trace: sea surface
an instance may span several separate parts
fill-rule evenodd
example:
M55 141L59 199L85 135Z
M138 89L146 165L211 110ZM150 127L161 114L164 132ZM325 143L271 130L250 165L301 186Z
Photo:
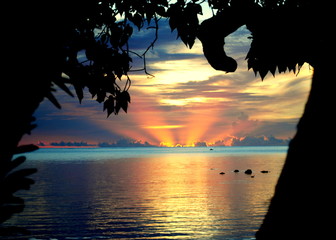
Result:
M72 148L42 149L26 155L28 159L23 167L37 167L39 172L31 176L36 182L29 191L22 191L17 194L26 200L25 212L15 215L7 224L24 228L30 231L30 235L23 235L22 239L40 240L129 239L212 239L234 240L253 239L265 215L286 155L287 147L271 147L214 147L212 151L209 147L189 148ZM251 168L253 172L250 176L243 172ZM260 173L266 169L269 173ZM235 173L235 168L241 172Z

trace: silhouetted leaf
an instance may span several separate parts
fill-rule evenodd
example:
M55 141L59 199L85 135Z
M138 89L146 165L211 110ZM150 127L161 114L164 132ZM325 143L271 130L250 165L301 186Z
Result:
M143 20L140 14L136 13L131 17L128 19L137 27L138 27L139 32L140 30L143 26Z
M5 188L7 192L13 193L19 190L26 190L30 189L30 185L33 184L34 184L34 180L25 177L28 176L37 172L37 169L33 168L28 168L26 169L22 169L9 174L5 179L4 181L5 183Z
M106 96L106 92L102 90L101 90L97 93L97 97L96 101L100 103L101 103L105 100Z
M113 113L115 109L114 108L114 100L113 96L110 95L106 101L104 103L104 109L103 109L104 111L107 110L107 117L109 117L111 113L112 114Z
M37 172L37 169L35 168L27 168L25 169L21 169L14 172L8 175L7 178L11 178L16 179L28 176Z
M31 125L27 126L26 130L26 134L30 135L32 130L38 126L35 124L29 124Z
M33 144L30 144L26 145L21 145L17 147L14 154L20 154L22 153L35 151L39 149L39 147Z
M192 37L189 36L187 40L187 44L185 45L189 46L190 50L192 48L195 42L195 38L197 38L192 36Z
M116 101L115 104L114 111L115 115L119 115L118 114L120 110L121 106L119 101Z
M128 92L126 91L121 92L118 96L118 98L117 98L121 108L127 113L128 105L129 102L130 104L130 96Z
M274 64L269 67L269 71L272 73L273 77L275 77L276 67L276 65Z
M121 80L123 73L123 69L120 67L116 69L115 70L114 72L117 77Z
M259 69L258 69L260 76L262 80L264 79L268 72L268 66L266 65L260 65Z
M29 190L31 185L35 183L35 181L29 178L23 178L25 177L16 180L10 179L11 181L9 182L8 180L6 183L7 186L10 187L11 193L13 193L19 190Z
M124 101L120 102L120 105L122 109L123 109L126 114L127 112L128 106L128 102L127 101Z
M60 109L61 109L61 105L59 104L57 100L51 92L48 92L46 96L46 98L48 98L54 105L55 106Z
M171 31L174 31L177 27L177 23L178 21L175 16L170 16L169 23L169 25L171 29Z
M278 69L279 73L285 73L287 69L287 68L286 64L282 63L279 63L278 65Z
M20 156L13 160L9 163L7 168L6 171L7 172L9 173L11 171L15 168L19 166L20 165L25 162L26 158L25 156Z
M83 94L83 90L81 86L78 84L74 84L74 86L76 93L77 97L77 99L78 97L80 104L84 96Z
M167 12L167 14L169 17L169 25L171 29L171 31L173 31L177 28L180 23L181 25L181 18L183 15L183 6L181 6L181 4L176 3L171 5Z
M69 95L72 97L74 97L74 95L72 93L62 80L63 79L57 79L53 80L54 83Z
M124 91L120 94L123 94L123 98L128 102L130 103L131 101L130 94L126 91Z
M152 17L153 19L154 13L154 9L150 7L147 7L146 10L146 15L147 23L150 24Z
M157 14L163 17L167 17L168 16L166 11L164 7L162 6L158 6L156 10Z
M295 74L296 68L296 63L289 63L288 65L288 69L289 71L293 71Z

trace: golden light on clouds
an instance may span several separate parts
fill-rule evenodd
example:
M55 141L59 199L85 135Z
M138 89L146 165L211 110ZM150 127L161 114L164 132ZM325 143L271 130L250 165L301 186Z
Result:
M191 81L202 81L207 78L212 74L216 74L216 71L211 68L205 59L194 58L196 59L167 60L169 61L157 62L152 64L151 67L155 69L160 69L160 72L153 72L155 78L151 79L150 83L155 84L172 84L183 83Z
M158 126L145 126L142 128L151 129L170 129L181 128L185 126L183 125L162 125Z
M157 43L146 59L148 67L147 71L156 77L153 77L137 71L131 74L132 85L130 89L131 101L127 114L121 113L117 116L110 116L107 120L102 112L102 106L93 101L84 101L81 106L74 100L70 100L65 104L61 102L63 110L59 112L49 110L48 105L44 105L46 114L44 118L49 120L54 118L59 123L66 124L68 120L77 121L74 127L80 128L85 121L86 125L80 131L85 141L85 133L90 134L91 141L110 141L109 139L125 137L156 145L167 146L194 146L199 142L206 142L210 144L230 144L234 138L242 138L248 135L257 136L261 135L288 138L294 136L296 124L303 111L310 87L312 70L308 65L304 65L298 74L291 73L279 74L274 77L269 73L262 82L259 76L255 77L253 71L248 71L245 58L250 40L246 39L250 34L243 29L234 36L226 39L228 52L237 59L238 67L237 72L228 74L212 69L203 55L201 44L197 40L192 50L187 49L180 41ZM70 130L63 133L64 138L70 139L73 135ZM236 41L233 45L230 41ZM133 69L139 69L135 65ZM88 108L84 105L89 103Z
M161 99L160 102L161 104L166 105L183 106L188 105L194 103L208 103L217 99L212 98L202 97L192 97L192 98L174 99Z

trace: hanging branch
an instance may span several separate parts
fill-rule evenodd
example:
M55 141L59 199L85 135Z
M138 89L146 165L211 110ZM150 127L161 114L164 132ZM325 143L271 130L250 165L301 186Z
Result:
M155 35L153 40L146 49L141 55L133 51L128 50L128 52L129 52L137 56L142 59L143 59L143 68L139 69L130 70L129 72L135 72L144 71L146 75L150 76L151 77L155 77L154 75L150 74L147 70L146 55L150 49L153 49L155 44L158 39L158 35L159 25L158 23L161 18L162 17L158 18L156 14L154 14L154 20L155 26L151 26L147 27L147 31L149 29L155 29Z

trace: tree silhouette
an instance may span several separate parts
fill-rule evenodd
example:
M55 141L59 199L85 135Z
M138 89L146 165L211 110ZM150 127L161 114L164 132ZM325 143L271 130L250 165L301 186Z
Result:
M330 236L332 232L329 213L335 209L332 202L334 180L330 173L324 173L323 169L316 171L317 166L329 168L332 145L317 139L328 139L329 135L335 131L331 114L335 101L332 97L332 71L330 55L335 52L332 38L329 33L332 28L332 7L329 1L299 0L207 0L208 4L216 15L199 25L198 14L202 13L201 4L206 1L188 0L181 0L171 3L167 0L90 0L57 0L59 1L6 2L5 7L9 14L3 27L3 54L1 107L3 134L1 139L0 164L0 222L4 222L14 214L23 210L24 200L13 195L17 190L28 189L33 182L29 177L36 169L13 170L25 161L24 157L13 158L15 154L36 150L34 145L18 146L21 137L35 128L33 114L44 98L48 98L56 107L62 108L53 94L56 85L73 97L68 85L74 86L76 96L81 103L83 96L83 89L87 88L97 102L102 103L107 115L118 114L121 109L126 112L131 101L128 91L132 81L127 74L132 70L132 57L142 58L144 64L141 70L146 73L146 53L153 47L158 36L158 21L162 18L169 18L169 24L172 30L176 30L180 39L191 49L197 37L202 42L204 54L213 68L227 72L234 72L237 67L236 61L227 55L223 49L225 37L245 24L252 33L251 47L246 57L249 67L263 79L269 71L272 75L289 71L297 72L305 62L310 64L314 69L311 92L302 117L298 125L297 133L290 144L286 161L264 222L257 234L257 239L299 239L315 236L319 239L323 236ZM128 42L134 29L155 30L155 36L144 53L136 53L129 49Z
M332 155L332 145L321 139L330 139L330 133L335 131L335 124L325 115L334 107L335 103L332 93L333 78L330 54L335 52L335 47L328 34L332 26L332 10L330 3L310 0L302 1L298 0L276 1L278 0L250 1L238 0L234 1L208 1L218 11L217 15L203 22L200 27L198 38L202 41L204 53L209 62L215 69L230 72L235 71L237 64L234 60L226 55L223 49L224 38L244 24L251 31L252 37L251 47L246 57L249 69L251 69L263 79L269 71L274 76L277 69L279 73L290 71L297 72L305 62L311 65L314 69L311 91L302 117L299 122L296 135L290 144L285 164L278 182L267 214L262 225L256 235L257 239L327 239L333 236L331 224L329 220L330 212L335 211L335 205L331 202L332 196L331 188L335 185L335 181L330 174L326 174L324 167L330 165L328 161Z

